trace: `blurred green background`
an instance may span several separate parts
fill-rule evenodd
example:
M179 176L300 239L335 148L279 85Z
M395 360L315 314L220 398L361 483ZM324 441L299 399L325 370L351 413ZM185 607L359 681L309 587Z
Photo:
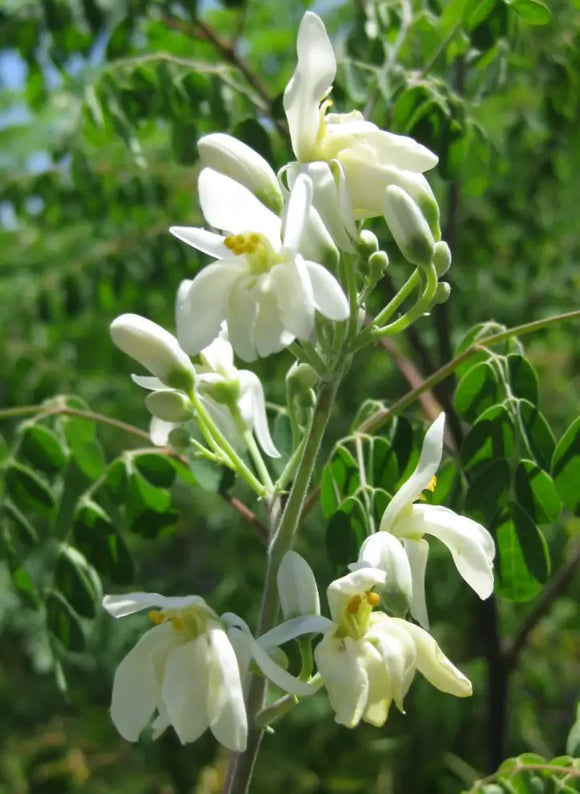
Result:
M296 28L306 7L322 15L340 56L334 110L360 109L380 127L415 137L440 155L440 165L429 177L441 205L444 236L453 250L452 298L390 347L363 351L347 378L328 434L327 449L346 431L364 399L394 400L448 359L469 326L492 319L511 326L574 309L580 283L578 213L580 202L580 3L554 0L549 13L540 2L489 0L281 3L264 0L0 0L0 409L38 404L59 394L76 394L94 411L148 429L142 393L129 381L130 363L111 343L107 325L121 312L136 312L172 329L174 296L181 279L191 278L206 260L168 235L168 226L201 224L196 196L197 138L212 131L228 131L256 147L277 169L291 158L280 96L294 68ZM462 791L506 756L528 751L551 757L564 753L580 679L579 582L572 575L533 630L510 671L501 668L496 652L537 606L497 600L484 605L453 575L446 552L437 547L430 557L428 601L435 635L446 653L473 679L475 695L459 702L417 678L406 701L406 715L393 712L382 730L360 725L354 732L335 725L324 694L300 705L264 740L253 792L444 794ZM43 610L33 609L34 592L50 586L54 556L46 521L38 520L43 542L23 555L31 586L13 587L17 565L4 535L5 562L0 569L0 791L4 794L98 794L212 794L221 790L226 759L209 733L191 747L182 748L171 731L155 743L145 738L135 747L117 737L107 712L114 668L147 623L138 617L117 624L103 614L85 623L86 652L67 653L48 638ZM123 536L135 560L134 590L204 594L218 611L233 609L251 622L256 618L264 560L263 545L241 517L218 496L178 481L171 493L177 519L153 541L128 531ZM523 340L540 378L540 405L559 438L578 410L580 342L573 326L564 324ZM298 546L320 574L321 587L339 573L325 556L322 513L314 509ZM546 531L555 574L577 553L578 520L565 515ZM283 378L291 357L282 354L255 364L270 400L284 402ZM114 427L98 425L106 460L144 442ZM463 428L452 407L453 382L445 381L434 396L449 412L457 445ZM369 308L376 308L405 277L395 260ZM6 451L15 442L18 418L3 419L0 429ZM412 409L410 419L424 418L425 403ZM105 591L120 588L105 577Z

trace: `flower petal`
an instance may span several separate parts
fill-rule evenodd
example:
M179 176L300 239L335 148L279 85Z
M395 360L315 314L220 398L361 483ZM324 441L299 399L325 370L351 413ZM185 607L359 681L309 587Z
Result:
M245 751L247 736L247 719L239 668L235 652L223 628L213 627L208 630L207 635L209 643L207 701L207 711L211 730L218 741L232 751L241 752Z
M380 529L405 536L407 531L400 533L395 526L396 520L400 512L406 507L412 504L429 485L439 466L442 457L445 414L441 413L427 431L424 439L419 461L414 471L393 497L386 509L381 520Z
M230 373L235 376L236 372L234 365L233 349L227 338L223 336L223 327L226 327L224 322L220 335L209 345L200 351L200 355L202 359L212 370L225 376Z
M288 327L286 306L280 306L280 298L284 301L295 297L285 294L286 285L293 283L296 289L295 281L290 280L287 264L278 265L267 275L263 276L260 282L260 290L257 294L257 302L258 312L253 331L253 340L259 356L264 357L281 350L293 341L295 336L295 328ZM300 321L302 306L297 306L297 317L292 317L291 324L301 329Z
M177 335L183 349L193 356L206 347L218 336L222 322L226 315L226 302L236 282L246 272L246 264L244 258L235 258L213 263L200 271L192 281L183 281L177 293L176 308L176 321Z
M165 666L161 696L172 724L182 744L195 741L207 728L209 723L206 704L209 680L208 669L208 641L206 635L202 634L197 639L185 643L171 652Z
M307 634L314 634L325 633L334 625L328 618L315 614L310 615L303 615L289 619L262 635L257 640L262 647L266 649L272 649L300 636Z
M131 380L141 387L151 391L164 390L168 388L159 378L152 376L146 376L131 374Z
M253 279L247 277L238 280L234 285L228 297L227 304L227 321L231 343L237 355L245 361L254 361L257 356L256 346L254 342L254 328L258 311L258 305L253 286Z
M221 259L231 257L231 251L224 244L224 236L198 227L190 227L172 226L169 230L175 237L198 250L211 256L216 259Z
M314 317L315 311L313 293L308 271L299 255L293 258L274 266L270 272L270 290L275 295L277 309L283 329L293 336L302 339L310 339L314 326Z
M406 171L423 172L436 166L439 158L427 148L410 137L396 134L381 130L375 127L375 129L366 131L364 135L365 143L372 146L376 153L379 163L396 167Z
M411 614L419 623L425 629L429 630L429 622L426 603L425 592L425 573L429 549L429 545L426 540L422 539L416 540L414 539L404 538L403 543L410 567L412 578L412 593L410 603L410 610Z
M346 190L341 190L340 179L340 174L344 174L341 167L338 173L338 184L330 164L326 162L310 162L302 165L300 171L310 177L313 187L313 203L329 233L338 247L346 251L353 251L351 237L356 231L354 224L354 219L347 198ZM294 177L294 171L288 170L288 177L290 181Z
M317 585L313 571L307 561L295 551L289 550L284 555L277 570L277 584L282 612L285 618L289 618L300 615L320 613L320 605Z
M283 241L283 247L294 254L298 251L311 206L313 189L311 179L305 174L299 174L292 188L286 208L284 224Z
M270 434L266 411L264 393L261 382L255 373L247 370L238 370L238 378L242 391L241 403L245 395L249 395L251 402L251 413L253 430L258 441L264 452L269 456L273 458L280 458L280 453L276 448Z
M400 625L406 632L410 634L415 644L416 652L416 664L417 668L431 684L443 692L460 697L470 696L472 692L472 687L468 678L461 673L443 653L433 637L423 629L411 623L400 619L392 618L391 620Z
M315 648L314 655L318 670L328 693L330 703L335 712L335 722L353 728L358 724L366 707L369 689L369 681L359 643L350 637L338 638L329 632Z
M419 532L432 535L445 544L451 553L458 571L463 578L482 600L488 598L493 591L493 561L495 554L495 547L490 534L484 527L472 520L442 506L426 505L413 505L412 519L407 523L409 533Z
M201 596L166 597L156 593L134 592L122 595L104 595L102 605L114 618L121 618L152 607L170 609L178 609L193 606L201 607L211 615L215 614Z
M256 232L264 234L275 248L280 248L281 219L265 206L245 187L233 179L210 168L204 168L199 175L198 187L200 204L206 221L216 228L234 234Z
M366 567L351 571L346 575L332 582L327 589L327 598L332 619L337 623L340 621L343 609L353 596L362 594L376 586L384 587L387 580L386 572L375 568Z
M157 417L153 416L150 423L149 430L149 435L154 446L162 447L166 445L168 442L169 435L173 429L177 426L175 423L166 421Z
M359 551L358 561L363 562L372 567L385 571L387 575L385 588L387 592L402 592L410 601L413 587L411 570L407 556L400 540L388 532L379 531L366 538Z
M113 684L111 707L112 720L120 734L129 741L137 741L142 730L149 722L155 708L159 702L160 684L158 672L170 650L174 648L178 639L170 624L164 624L148 630L122 661L116 671Z
M299 27L297 39L297 50L298 60L296 69L284 92L284 107L288 121L293 149L299 161L311 159L320 123L319 105L321 100L331 86L336 74L336 60L333 49L322 20L315 14L309 11L304 14Z
M327 318L334 321L342 321L348 318L350 311L348 301L338 280L322 265L315 262L304 260L310 278L316 309Z

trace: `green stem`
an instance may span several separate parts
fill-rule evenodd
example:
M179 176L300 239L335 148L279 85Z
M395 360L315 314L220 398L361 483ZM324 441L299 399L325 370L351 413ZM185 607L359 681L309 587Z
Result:
M402 304L412 293L416 289L420 282L419 270L415 270L414 272L386 306L385 306L373 320L371 325L366 328L353 338L352 350L357 350L374 340L373 339L373 333L377 327L383 326L399 308Z
M360 425L357 432L373 434L392 417L398 415L416 400L423 393L432 389L439 383L452 374L459 365L483 348L500 343L514 336L520 336L540 330L564 321L580 319L580 309L524 324L490 335L475 342L459 355L443 366L426 379L422 384L405 395L388 408L379 410Z
M409 310L395 321L386 326L378 327L375 319L373 326L370 330L371 341L379 340L388 336L392 336L402 332L430 309L437 289L438 279L435 268L432 264L426 271L426 277L425 288L416 302Z
M276 577L279 565L284 553L291 548L300 519L303 506L322 440L333 405L340 378L338 372L333 380L321 384L310 427L305 441L303 453L297 469L295 479L278 526L269 549L266 574L257 637L275 626L278 612L278 603ZM253 723L249 728L246 752L232 756L224 794L247 794L264 730ZM247 699L247 708L251 720L264 709L267 682L263 677L253 674L250 680Z

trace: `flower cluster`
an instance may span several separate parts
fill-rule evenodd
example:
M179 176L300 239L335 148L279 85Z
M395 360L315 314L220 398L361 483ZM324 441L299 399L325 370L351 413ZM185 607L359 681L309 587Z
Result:
M423 173L437 164L437 157L413 139L380 130L358 112L328 113L337 60L321 19L307 11L298 31L298 62L283 97L295 159L275 174L269 164L247 145L221 132L200 139L199 203L208 228L176 225L169 230L176 238L210 257L213 261L179 286L176 303L176 336L144 317L125 313L110 324L113 342L147 370L132 379L149 392L144 402L152 415L151 438L156 445L171 443L188 454L201 455L237 471L270 508L296 472L316 397L314 387L345 369L364 338L411 322L447 296L448 286L437 282L452 262L447 245L441 241L438 205ZM327 588L330 618L322 616L315 577L307 562L292 550L278 556L277 585L284 620L255 639L243 619L233 613L216 614L199 595L175 598L143 593L104 597L104 607L117 619L147 608L153 625L121 663L114 679L111 714L120 734L133 742L149 723L156 737L171 724L182 742L192 742L209 727L218 741L233 751L245 750L249 719L243 697L250 664L285 693L304 698L324 686L338 722L352 728L361 720L383 726L393 701L399 710L417 670L438 689L462 698L471 694L471 683L447 658L429 633L424 580L429 547L424 535L436 537L448 547L460 574L482 599L492 594L494 545L486 529L446 508L416 502L432 484L443 453L444 418L442 414L427 432L416 469L389 502L377 531L364 541L348 572ZM253 371L236 368L234 354L248 363L290 347L296 358L286 380L294 449L275 485L262 456L280 457L269 430L263 387ZM420 291L416 303L389 326L383 325L411 294L395 299L363 330L365 299L389 261L374 235L361 227L365 219L383 216L393 241L416 271L408 282ZM297 638L304 653L302 674L295 678L284 666L283 645ZM403 599L414 622L389 613L393 596ZM271 541L274 545L281 525L273 521ZM312 669L311 642L321 634L313 651L317 670Z

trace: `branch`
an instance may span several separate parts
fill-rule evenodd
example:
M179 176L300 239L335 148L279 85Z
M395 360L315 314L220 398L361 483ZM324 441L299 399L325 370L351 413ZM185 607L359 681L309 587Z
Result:
M379 410L362 424L358 431L362 433L374 433L393 416L397 415L418 399L425 392L429 391L452 374L459 365L487 346L491 346L504 341L513 336L520 336L540 330L567 320L573 320L580 319L580 309L513 327L504 331L496 333L476 341L464 351L424 380L422 384L411 391L398 400L389 408Z

